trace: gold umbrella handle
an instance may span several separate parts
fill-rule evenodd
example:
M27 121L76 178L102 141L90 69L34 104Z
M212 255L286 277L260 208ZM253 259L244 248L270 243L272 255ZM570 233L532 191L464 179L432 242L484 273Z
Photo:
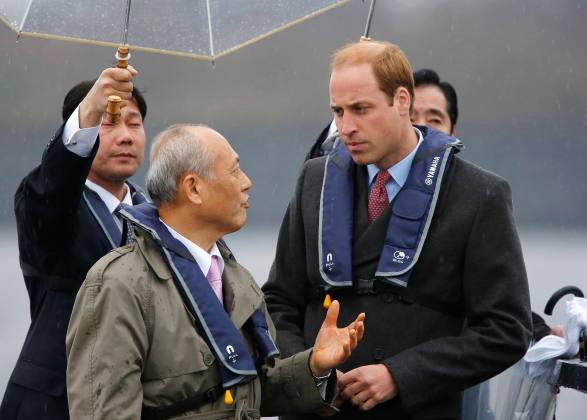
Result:
M130 59L131 55L129 51L129 47L125 46L119 46L115 55L115 58L118 60L117 65L118 68L127 68L129 59Z
M115 124L119 122L121 118L121 100L120 96L112 95L108 97L108 101L106 110L107 118L110 123Z
M113 95L108 97L108 102L106 111L108 120L110 123L115 124L120 120L121 116L120 106L121 102L121 97ZM128 47L124 46L119 46L115 58L118 60L117 65L118 68L127 68L129 60L131 56Z

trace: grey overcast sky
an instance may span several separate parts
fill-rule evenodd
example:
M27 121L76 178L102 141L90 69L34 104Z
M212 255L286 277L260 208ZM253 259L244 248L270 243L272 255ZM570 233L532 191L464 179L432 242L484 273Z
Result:
M582 178L586 153L587 55L585 51L587 6L583 0L488 0L481 2L469 0L379 0L373 22L372 37L398 43L416 68L432 67L457 88L461 113L457 133L467 147L462 156L508 179L512 186L517 221L524 225L587 226L587 220L583 215L587 197ZM146 124L149 139L172 122L199 122L209 124L225 135L241 155L243 167L253 179L251 224L278 226L295 184L295 180L307 149L331 117L328 104L328 59L334 49L360 37L370 3L356 0L218 60L216 64L135 51L131 63L141 71L135 85L145 90L149 108ZM62 97L75 82L97 76L103 68L112 64L114 52L111 48L25 38L16 43L15 34L4 26L0 30L0 221L13 224L12 198L19 181L39 160L45 145L59 125ZM134 178L142 185L144 169Z

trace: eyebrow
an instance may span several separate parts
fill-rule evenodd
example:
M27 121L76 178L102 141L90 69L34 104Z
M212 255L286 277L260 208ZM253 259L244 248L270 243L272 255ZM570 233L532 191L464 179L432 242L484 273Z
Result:
M350 108L354 108L360 106L370 106L371 104L370 102L363 100L359 100L361 101L356 101L349 104L348 105L347 107ZM343 106L334 104L331 104L330 106L332 110L343 108Z
M431 114L435 116L444 117L445 117L444 113L440 110L436 108L427 108L425 111L426 114ZM448 112L447 113L448 115Z
M140 112L132 110L127 113L128 117L141 117L142 119L142 114L141 116Z

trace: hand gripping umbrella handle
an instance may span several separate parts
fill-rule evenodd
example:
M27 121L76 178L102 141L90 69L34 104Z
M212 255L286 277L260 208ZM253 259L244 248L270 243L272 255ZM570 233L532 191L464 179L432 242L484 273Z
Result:
M121 102L121 97L114 95L108 97L108 102L106 111L108 120L110 123L115 124L120 120L121 116L120 106ZM118 60L117 63L117 68L127 68L129 60L131 56L129 52L129 48L126 46L119 46L117 52L114 57Z

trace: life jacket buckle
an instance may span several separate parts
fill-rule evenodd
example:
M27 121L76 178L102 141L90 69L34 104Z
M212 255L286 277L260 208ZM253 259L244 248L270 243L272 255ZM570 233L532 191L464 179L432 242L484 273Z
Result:
M407 296L406 297L405 289L402 288L389 282L385 278L377 277L373 281L373 285L374 293L381 294L391 294L396 299L407 304L414 304L415 300Z
M377 292L374 287L374 285L375 279L371 278L372 279L363 279L359 278L356 282L354 288L354 292L358 295L377 294Z

